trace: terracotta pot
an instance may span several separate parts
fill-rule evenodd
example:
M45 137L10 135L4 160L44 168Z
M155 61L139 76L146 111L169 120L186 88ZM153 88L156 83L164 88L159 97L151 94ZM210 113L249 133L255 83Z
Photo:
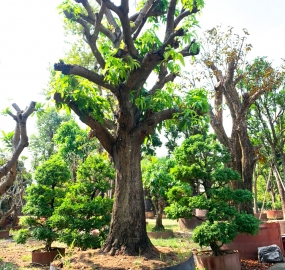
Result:
M208 213L208 210L199 209L195 209L195 214L194 212L195 216L196 216L200 218L201 216L201 218L205 218L207 213Z
M198 226L202 224L205 220L205 218L199 218L199 219L196 217L192 217L192 219L179 218L178 222L179 224L180 229L183 230L192 230L196 228Z
M194 270L197 268L195 267L194 258L192 254L189 259L187 261L180 263L176 265L171 266L163 268L159 268L158 270Z
M282 253L284 254L284 250L283 245L280 228L280 224L275 222L270 223L264 223L260 225L260 229L258 234L254 235L242 234L238 234L236 238L230 243L223 246L222 249L231 250L238 250L240 255L240 259L249 259L258 260L258 247L268 246L274 244L275 244L280 248Z
M147 235L151 238L158 239L162 238L160 239L165 239L172 238L174 236L173 231L160 231L158 232L147 232Z
M280 225L281 236L282 235L284 235L285 233L285 220L270 220L266 223L279 223Z
M147 218L154 218L154 212L152 211L148 212L145 212L146 219Z
M210 270L229 270L227 269L236 270L241 270L241 266L239 252L235 251L230 252L226 254L219 256L213 256L212 257L211 252L207 251L208 252L202 252L202 254L196 255L194 255L195 261L196 261L196 265L199 270L209 269Z
M255 213L254 216L259 219L262 220L267 220L267 213Z
M48 252L46 251L36 250L32 251L32 263L37 263L43 265L48 265L58 256L64 256L65 254L65 248L53 248L52 251Z
M9 230L7 229L3 230L0 230L0 239L5 239L9 238Z
M283 211L281 210L265 210L267 211L263 211L267 214L267 218L270 219L283 219Z

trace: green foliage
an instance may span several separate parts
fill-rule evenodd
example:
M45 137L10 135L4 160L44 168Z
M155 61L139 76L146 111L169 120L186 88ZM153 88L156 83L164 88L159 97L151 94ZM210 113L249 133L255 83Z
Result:
M219 143L214 135L205 135L197 134L190 137L184 141L180 147L175 150L174 154L177 164L171 171L171 172L176 179L189 184L192 188L194 192L199 193L198 187L202 185L207 194L209 188L223 186L231 180L239 180L240 178L238 173L224 166L226 164L230 161L230 156L224 147Z
M55 148L54 135L62 122L68 121L71 117L70 115L58 113L54 107L49 107L42 111L39 115L37 112L37 122L36 120L37 135L30 135L30 143L29 148L32 153L32 166L34 169L43 161L47 160L51 155L55 154Z
M6 133L5 131L1 130L2 135L1 140L3 143L4 141L5 149L6 150L10 149L8 150L11 151L12 151L12 139L14 135L14 131L8 132Z
M115 171L108 158L106 155L93 154L93 155L88 156L86 160L79 165L77 172L77 180L82 184L76 189L82 194L89 195L91 199L95 197L95 193L102 195L112 188L110 181L115 179Z
M156 133L152 135L151 136L150 134L144 142L144 143L141 147L141 152L143 156L154 156L156 155L155 151L156 147L161 147L162 145L162 143L160 139L158 134Z
M111 218L111 214L113 202L112 200L104 196L109 189L111 189L110 180L114 180L115 174L114 169L106 156L97 154L98 155L91 155L83 162L79 166L77 172L77 182L68 187L68 192L60 206L56 208L50 220L52 227L57 228L58 236L59 240L69 245L71 244L84 250L88 248L97 248L101 246L107 235L109 225Z
M96 140L88 140L88 134L87 130L81 129L74 119L68 121L61 124L56 133L53 140L57 143L58 147L58 151L61 156L70 164L74 163L74 159L80 160L84 160L88 155L91 152L97 147Z
M58 238L60 241L69 245L73 243L75 246L85 250L88 248L99 248L106 238L108 231L108 227L111 220L111 214L113 202L111 199L98 196L93 199L86 195L80 194L79 192L75 192L75 188L80 186L79 184L73 186L71 190L67 195L61 206L56 209L54 214L50 220L53 227L56 227L58 231Z
M156 197L156 199L160 198L166 200L167 196L166 197L167 190L173 186L173 179L169 172L171 166L173 166L173 161L171 160L164 159L160 159L153 157L152 157L150 162L145 162L145 163L143 167L143 182L144 188L148 189L149 190L152 197Z

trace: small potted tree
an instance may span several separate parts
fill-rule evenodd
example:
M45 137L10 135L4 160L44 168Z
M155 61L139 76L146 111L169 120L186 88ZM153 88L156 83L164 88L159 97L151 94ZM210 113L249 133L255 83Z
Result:
M212 189L210 197L206 198L202 195L190 198L188 199L189 207L194 208L196 207L206 209L208 210L207 216L207 220L203 223L195 228L193 232L193 240L202 247L211 247L211 253L207 252L203 252L196 254L196 261L198 269L210 269L210 264L212 269L226 270L227 269L239 269L241 268L239 256L238 252L228 251L221 250L223 245L232 242L239 233L244 233L253 235L258 233L260 221L252 215L240 212L238 209L241 204L247 202L252 201L252 195L249 191L237 189L233 190L228 187L223 187L216 189Z
M26 228L20 229L15 237L16 242L19 243L24 244L30 236L40 241L44 241L45 244L43 248L32 251L32 262L43 264L49 264L59 252L64 253L63 249L52 248L52 243L58 239L58 234L57 229L53 227L50 221L50 217L53 215L54 211L61 203L65 195L65 190L71 177L71 175L67 165L57 154L40 165L35 172L35 182L27 188L26 204L23 208L23 212L26 216L21 219L20 224Z
M156 212L156 220L155 225L152 229L152 232L147 233L151 237L160 238L162 237L167 238L173 236L173 231L166 231L162 223L162 218L164 213L164 209L167 203L167 191L174 185L173 179L169 172L172 165L173 167L173 160L159 159L155 157L151 157L150 159L145 160L142 167L143 169L143 182L144 188L148 190L151 200Z
M165 210L167 214L170 218L178 218L184 215L191 217L195 209L207 209L206 220L195 228L193 232L193 240L202 247L211 247L211 253L196 254L196 262L199 269L217 269L222 270L231 269L233 270L241 268L238 253L221 251L223 245L230 242L240 233L256 234L258 232L260 221L253 216L239 211L241 204L252 201L252 194L247 190L231 190L229 183L235 181L240 181L240 177L238 173L224 166L229 159L229 156L223 147L216 141L214 136L210 136L194 135L184 141L181 147L177 150L175 154L178 164L172 171L175 176L185 184L174 187L168 192L170 204ZM191 185L184 185L188 183Z

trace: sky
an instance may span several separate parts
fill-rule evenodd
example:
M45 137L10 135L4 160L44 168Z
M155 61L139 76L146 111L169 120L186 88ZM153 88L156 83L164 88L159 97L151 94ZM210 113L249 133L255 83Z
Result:
M0 0L0 112L15 102L23 109L28 106L31 101L44 101L44 96L40 94L46 87L49 79L49 68L63 56L68 47L64 33L62 19L56 8L62 0L16 0L10 1ZM285 57L285 21L284 16L285 0L205 0L205 7L198 19L202 30L206 30L218 25L231 26L238 31L246 27L250 35L247 41L253 45L250 55L252 59L257 56L266 56L276 64L280 64L280 59ZM0 116L0 130L9 131L14 130L14 121L8 116ZM34 132L34 118L28 119L27 127L29 135Z

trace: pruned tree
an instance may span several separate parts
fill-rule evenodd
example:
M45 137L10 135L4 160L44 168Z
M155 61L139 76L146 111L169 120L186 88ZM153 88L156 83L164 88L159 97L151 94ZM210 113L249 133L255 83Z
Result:
M17 161L24 148L28 146L29 142L28 139L26 126L26 122L28 118L35 110L36 102L31 102L29 106L24 110L20 109L17 104L13 103L12 105L16 112L14 115L9 109L5 111L15 120L16 124L14 133L12 141L12 154L8 161L0 167L0 196L2 196L13 184L16 178L17 170Z
M78 53L79 57L68 58L53 65L55 70L63 74L56 74L53 82L54 98L58 106L65 105L76 113L84 123L91 127L89 138L96 137L112 159L116 170L115 197L109 235L103 246L103 250L113 255L119 252L132 255L148 250L152 245L147 236L144 209L144 201L140 163L141 159L140 149L141 145L148 136L154 133L157 127L161 128L164 121L184 116L189 122L196 109L201 113L207 110L206 94L202 91L195 91L195 98L188 87L177 92L173 81L180 73L180 63L184 64L184 58L198 54L199 49L194 37L193 27L197 25L195 15L203 6L203 0L178 1L174 0L152 1L141 1L136 4L138 12L130 14L131 9L129 0L122 0L118 6L110 0L98 1L78 0L74 1L66 0L60 7L73 33L79 33L87 43L94 59L94 65L90 66L90 61L80 60L80 54L84 58L81 49ZM156 81L152 79L146 82L152 73L157 77Z
M72 115L66 113L60 114L57 112L55 107L48 107L46 108L41 108L40 112L36 114L37 119L36 124L36 134L32 134L30 137L30 141L29 150L32 154L32 158L31 165L34 170L43 162L47 160L54 154L58 151L54 140L54 136L62 123L68 121L72 119Z
M276 87L272 86L272 91L266 93L256 101L252 107L248 116L248 121L249 133L251 137L260 147L259 151L263 158L263 162L265 161L272 169L277 185L283 211L285 215L285 192L282 183L284 183L285 175L285 158L284 147L285 143L284 136L284 123L285 118L284 111L285 107L284 102L284 84L281 85L277 84ZM267 68L272 68L272 64L264 57L259 60L259 69L265 73Z
M239 183L239 187L252 191L252 182L254 167L258 157L248 135L247 116L250 108L259 97L265 93L272 90L282 83L283 78L283 74L280 70L276 70L269 66L264 70L260 69L259 59L248 64L246 57L252 46L246 43L246 36L248 33L244 28L244 36L240 36L234 33L232 28L228 28L227 32L222 31L221 27L216 27L206 32L204 44L205 51L202 55L201 61L206 69L204 72L205 77L212 83L213 101L209 111L210 115L210 122L220 142L226 146L231 156L231 160L230 164L231 168L238 171L242 177L243 181ZM224 108L228 108L232 124L231 133L229 137L227 134L225 128L226 123L224 113ZM243 209L250 213L252 212L252 206L249 204ZM201 80L201 76L197 79Z

